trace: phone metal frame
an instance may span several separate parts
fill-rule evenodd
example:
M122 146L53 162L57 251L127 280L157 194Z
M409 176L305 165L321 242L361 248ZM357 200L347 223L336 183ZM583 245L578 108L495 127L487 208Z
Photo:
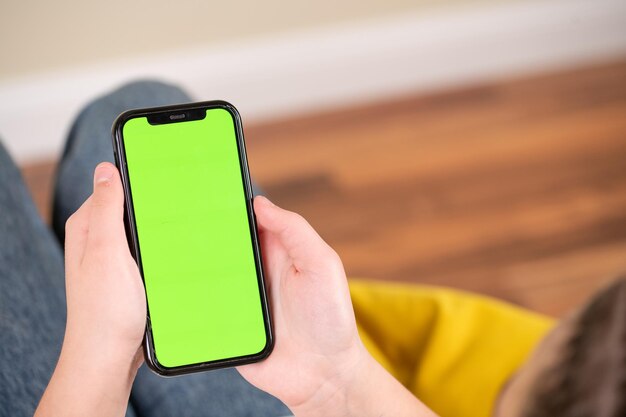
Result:
M124 219L127 237L131 253L138 265L141 276L145 282L133 206L132 197L122 133L124 124L132 118L152 116L156 114L179 113L192 110L200 110L223 109L228 111L233 119L238 149L241 175L242 175L249 224L254 256L266 336L266 345L261 351L255 354L173 367L167 367L160 364L155 351L148 302L147 306L146 329L143 342L144 357L148 366L152 371L161 376L170 377L209 370L242 365L260 361L268 357L274 346L274 338L268 298L266 291L262 259L253 206L253 197L240 114L234 106L226 101L209 101L129 110L119 115L112 126L112 137L115 162L120 172L125 196L125 210ZM172 123L183 123L186 121L172 121Z

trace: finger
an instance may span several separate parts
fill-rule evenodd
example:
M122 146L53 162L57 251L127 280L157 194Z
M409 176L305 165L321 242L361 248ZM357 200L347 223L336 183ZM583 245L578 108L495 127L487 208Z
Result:
M91 199L91 206L89 216L88 247L95 247L99 250L105 250L111 248L115 248L127 244L125 233L123 220L124 210L124 196L120 177L118 171L115 166L107 162L98 165L95 170L94 175L94 189Z
M287 265L291 265L292 263L289 256L286 252L283 246L278 239L276 235L266 230L259 224L259 240L261 248L262 260L263 266L265 270L266 285L269 293L272 294L271 287L283 276L286 271Z
M83 257L88 234L89 215L91 206L91 195L79 208L76 212L71 215L66 222L65 227L65 257L67 265L79 265Z
M337 257L336 253L325 242L302 216L276 206L263 196L257 196L254 201L254 205L257 221L264 233L270 233L276 237L287 253L297 270L318 270L320 265L326 264L330 257Z

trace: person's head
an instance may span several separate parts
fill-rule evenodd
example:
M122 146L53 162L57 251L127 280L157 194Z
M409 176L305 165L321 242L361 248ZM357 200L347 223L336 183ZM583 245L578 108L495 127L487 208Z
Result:
M626 417L626 276L617 280L593 296L589 302L555 327L538 346L528 361L503 388L495 412L495 417Z

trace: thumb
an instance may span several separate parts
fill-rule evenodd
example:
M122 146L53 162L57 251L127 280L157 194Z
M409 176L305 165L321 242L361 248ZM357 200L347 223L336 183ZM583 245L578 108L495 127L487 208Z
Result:
M96 168L94 174L94 185L89 216L88 246L94 246L108 247L110 244L118 242L126 242L124 225L123 221L124 209L124 195L118 170L115 166L107 162L102 162Z
M300 215L277 206L261 195L254 199L254 206L257 222L263 233L270 233L274 235L283 247L297 269L315 271L330 259L339 258L333 249L324 241L307 221Z

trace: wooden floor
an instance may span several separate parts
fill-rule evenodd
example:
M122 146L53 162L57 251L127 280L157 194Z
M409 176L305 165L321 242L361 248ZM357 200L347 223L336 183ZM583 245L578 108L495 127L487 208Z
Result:
M602 65L424 96L416 95L382 103L245 127L252 175L276 203L303 214L341 255L349 276L450 286L493 295L548 314L561 315L619 272L626 271L626 59ZM41 210L47 215L52 162L24 168Z

